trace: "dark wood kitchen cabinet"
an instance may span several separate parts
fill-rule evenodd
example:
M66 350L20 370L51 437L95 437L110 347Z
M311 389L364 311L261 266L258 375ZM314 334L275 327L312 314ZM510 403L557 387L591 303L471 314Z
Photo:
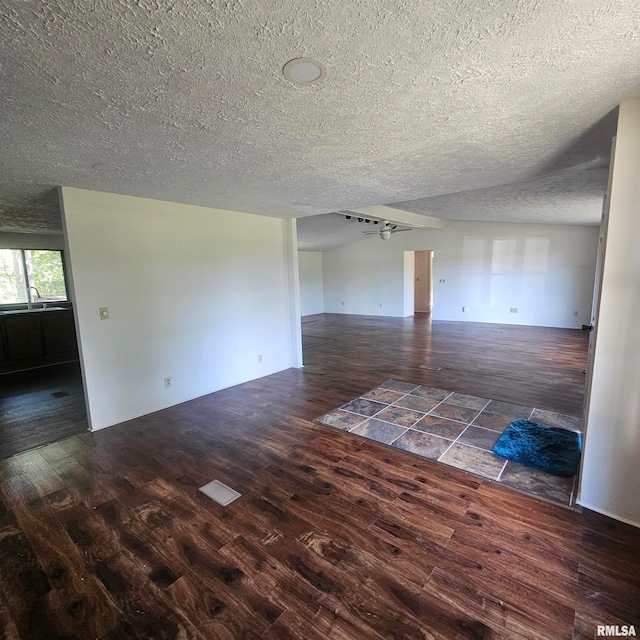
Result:
M8 315L4 317L4 326L6 338L5 346L10 360L18 360L36 357L44 355L44 346L42 334L40 314L25 314Z
M77 344L73 314L71 310L67 311L44 313L42 317L42 331L45 353L49 355L73 352L77 352Z
M0 373L4 373L64 362L78 359L78 353L73 313L71 309L51 310L0 315Z

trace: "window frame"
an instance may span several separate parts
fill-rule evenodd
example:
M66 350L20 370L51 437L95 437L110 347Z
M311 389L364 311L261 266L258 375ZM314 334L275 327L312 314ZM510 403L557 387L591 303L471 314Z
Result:
M19 251L24 271L24 278L27 289L27 299L30 300L29 287L36 286L31 284L30 276L28 271L25 252L32 251L47 251L59 253L61 262L65 290L66 300L52 301L8 303L0 303L0 312L7 311L37 309L45 308L48 306L61 306L66 307L70 306L71 302L69 291L65 254L64 249L56 249L28 247L0 247L1 250Z

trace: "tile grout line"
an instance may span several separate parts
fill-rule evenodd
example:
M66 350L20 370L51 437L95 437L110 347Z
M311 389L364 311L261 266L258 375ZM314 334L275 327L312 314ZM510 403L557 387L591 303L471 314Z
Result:
M442 459L455 443L455 441L453 441L441 455L441 456L438 457L436 461L440 463ZM448 463L444 463L442 464L446 464Z
M410 395L413 395L418 398L423 398L412 392L424 385L417 385L412 391L405 393L399 398L390 403L386 404L381 401L367 398L360 396L346 403L338 408L349 413L353 413L355 415L362 416L364 415L342 408L350 403L360 399L372 402L377 402L381 404L385 404L384 408L369 416L364 416L365 420L346 431L350 432L360 426L368 420L374 418L387 409L392 406L397 406L394 404ZM414 421L411 426L407 427L385 420L379 419L384 422L405 428L405 431L392 441L395 442L400 437L406 433L406 429L410 429L439 406L443 403L455 393L454 391L450 391L447 396L426 413L420 412L414 409L407 409L404 407L396 407L399 409L405 409L411 411L415 411L419 413L424 413L421 417ZM396 391L393 389L389 389L380 385L379 387L388 391ZM492 400L489 400L488 404Z
M407 433L407 430L408 432L410 428L406 427L405 430L390 442L388 444L391 446L401 437Z
M473 449L487 453L492 453L491 449L485 449L477 445L459 441L464 433L472 426L495 433L500 431L473 422L484 412L486 412L493 399L489 399L480 410L460 405L455 406L478 411L470 422L462 422L448 417L433 415L432 412L454 395L456 391L450 391L443 399L439 401L426 413L418 410L405 407L399 407L395 404L409 396L429 400L412 392L424 385L417 385L412 391L403 393L394 389L379 388L402 394L396 400L389 402L366 398L360 396L349 402L360 399L378 403L384 407L370 416L343 409L344 405L338 408L349 414L362 418L361 422L348 429L340 429L344 432L352 432L366 422L375 418L388 425L401 429L403 431L390 441L385 442L366 435L362 437L367 440L388 446L394 446L395 442L410 431L422 433L431 437L450 442L444 452L438 457L434 459L417 452L406 450L426 460L432 460L451 468L476 475L490 481L501 482L509 461L505 460L497 476L486 475L476 469L470 470L465 466L460 467L443 461L444 457L455 444L464 445ZM426 416L464 426L460 434L452 441L440 435L414 428ZM392 407L421 414L411 425L407 426L379 418L379 414ZM574 477L570 493L568 505L571 509L576 493L577 477ZM524 492L545 499L545 497L525 490ZM530 410L529 420L531 420L536 408ZM561 504L567 504L556 500L550 501ZM507 420L508 416L497 414Z

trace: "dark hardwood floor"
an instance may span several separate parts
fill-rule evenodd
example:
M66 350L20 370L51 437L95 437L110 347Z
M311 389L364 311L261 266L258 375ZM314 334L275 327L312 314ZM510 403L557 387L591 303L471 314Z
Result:
M427 313L407 318L383 318L326 314L303 318L303 343L305 347L305 370L337 379L339 385L347 379L358 393L369 390L388 378L398 378L439 388L450 388L457 391L575 415L582 415L588 340L588 333L577 330L476 323L432 321ZM443 367L439 372L420 369L420 365Z
M314 418L392 377L573 413L580 409L586 344L581 332L405 320L322 316L305 319L305 369L287 371L226 390L100 431L76 436L0 461L0 640L170 638L348 640L385 638L547 640L596 637L596 625L640 624L640 536L637 529L586 510L583 514L519 494L502 486L350 434L311 423ZM202 495L197 488L216 478L243 494L225 508ZM444 367L436 372L418 369L424 363Z
M88 426L79 362L72 362L34 369L22 372L0 375L0 459L86 431Z

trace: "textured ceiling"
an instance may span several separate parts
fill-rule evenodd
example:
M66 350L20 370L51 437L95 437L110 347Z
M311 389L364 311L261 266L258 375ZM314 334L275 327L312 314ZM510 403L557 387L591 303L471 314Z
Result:
M640 96L640 4L635 0L486 0L472 4L466 0L320 0L316 2L225 0L3 0L0 25L0 231L53 232L61 228L51 189L60 184L283 217L301 217L379 204L400 203L403 209L434 216L481 219L499 215L518 222L535 215L539 198L547 204L538 221L596 223L600 211L593 196L604 188L609 143L615 121L608 116L620 102ZM285 62L297 56L317 56L330 70L324 84L292 86L280 73Z

